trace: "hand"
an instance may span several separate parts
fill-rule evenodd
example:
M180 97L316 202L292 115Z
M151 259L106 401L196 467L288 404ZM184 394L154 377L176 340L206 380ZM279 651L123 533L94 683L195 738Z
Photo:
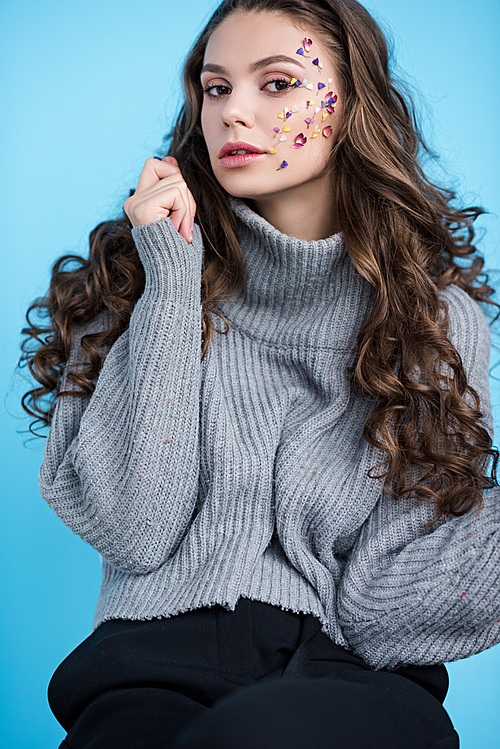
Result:
M156 222L170 215L176 229L188 242L192 242L192 230L196 209L196 203L182 176L176 158L167 156L161 161L152 157L146 159L135 193L124 202L124 210L134 227Z

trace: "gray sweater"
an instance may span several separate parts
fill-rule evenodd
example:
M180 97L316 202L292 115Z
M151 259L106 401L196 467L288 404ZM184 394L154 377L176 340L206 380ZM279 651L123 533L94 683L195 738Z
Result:
M352 650L373 668L434 664L468 657L500 643L500 488L485 493L485 509L443 520L429 530L422 527L433 516L434 506L409 496L397 501L381 490L381 482L365 474L387 456L366 443L361 431L375 403L351 392L346 368L354 361L356 337L374 302L374 290L352 265L341 232L321 241L303 241L280 232L238 198L230 198L249 270L244 290L218 306L231 324L227 336L215 332L205 361L201 362L201 231L195 223L192 245L179 235L169 217L131 230L146 276L146 286L131 315L130 325L109 350L91 397L58 399L39 474L40 493L66 525L99 552L104 573L93 628L111 618L148 620L218 603L232 611L241 596L319 617L324 632L336 643ZM488 385L490 334L482 308L457 286L441 291L451 314L450 338L461 354L470 382L479 392L486 429L493 431ZM66 380L67 367L86 360L79 344L82 335L111 325L106 311L85 328L75 329L62 389L73 388ZM225 329L223 321L212 315L217 328Z

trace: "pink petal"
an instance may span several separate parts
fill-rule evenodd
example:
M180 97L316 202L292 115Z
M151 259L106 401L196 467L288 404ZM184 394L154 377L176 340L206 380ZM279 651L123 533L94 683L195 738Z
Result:
M312 40L307 38L304 38L303 42L303 46L305 50L305 51L309 51L309 49L312 44Z
M331 126L326 126L323 130L322 132L325 137L330 137L332 134L332 130Z

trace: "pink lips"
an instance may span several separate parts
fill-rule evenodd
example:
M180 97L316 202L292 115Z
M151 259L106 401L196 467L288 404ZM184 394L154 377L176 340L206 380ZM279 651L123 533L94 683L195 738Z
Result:
M267 154L259 153L252 153L248 154L241 154L230 156L223 156L220 160L221 164L227 167L240 167L258 159L262 158Z
M219 153L219 158L222 158L233 151L240 150L246 150L251 151L257 154L265 153L261 149L251 144L241 141L236 142L229 142L225 144L221 149Z

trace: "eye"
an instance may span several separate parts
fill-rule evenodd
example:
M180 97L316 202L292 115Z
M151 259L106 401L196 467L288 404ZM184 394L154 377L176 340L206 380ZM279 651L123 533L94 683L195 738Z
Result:
M274 83L279 84L283 84L281 88L276 91L269 91L273 95L279 95L290 88L290 83L287 79L283 78L277 78L269 81L264 84L266 86ZM209 93L214 89L226 89L230 88L222 84L217 84L202 88L203 94L207 96L208 98L213 99L221 98L221 95L213 94Z

